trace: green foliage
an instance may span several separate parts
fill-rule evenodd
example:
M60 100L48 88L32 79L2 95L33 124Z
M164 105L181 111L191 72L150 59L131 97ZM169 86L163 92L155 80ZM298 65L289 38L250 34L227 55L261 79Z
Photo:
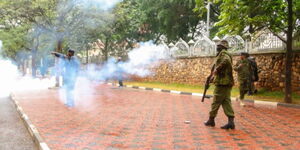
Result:
M34 53L47 54L49 55L49 51L57 49L58 43L62 43L64 47L71 47L79 50L87 48L89 42L94 41L99 38L94 36L94 32L97 28L106 29L112 22L107 18L113 18L102 10L94 6L90 6L87 8L83 1L69 0L18 0L12 1L8 0L0 1L0 9L1 13L0 24L0 31L7 34L2 34L2 38L9 39L9 40L4 41L5 51L10 54L9 56L13 56L18 51L26 49L30 50ZM98 35L104 31L100 30Z
M115 29L116 33L118 33L117 37L119 40L123 40L127 38L129 38L131 40L142 40L139 38L141 38L139 30L142 25L143 25L143 21L145 17L143 12L139 10L140 6L140 4L133 0L124 0L123 2L118 4L114 9L113 13L115 16Z
M104 53L123 51L128 48L132 48L136 42L152 40L157 43L162 34L166 36L169 42L178 40L180 38L187 40L192 37L188 33L194 33L199 22L200 18L198 12L193 11L196 4L194 0L124 0L119 3L108 13L100 9L94 5L86 5L84 1L74 0L4 0L0 2L0 24L5 28L5 32L2 28L0 32L7 33L2 35L3 39L7 35L15 35L8 37L11 40L5 42L5 49L13 52L8 56L13 56L17 51L26 49L31 51L35 51L39 53L45 53L44 51L54 50L60 45L57 43L63 43L63 47L70 47L81 50L86 50L90 43L99 39L105 43ZM24 44L18 44L21 42L11 42L21 40ZM15 30L20 30L23 29L20 33L18 32L14 33ZM11 45L15 43L18 45ZM16 35L18 33L21 35Z
M3 43L3 47L1 52L3 56L5 56L13 59L16 60L17 52L18 54L19 50L26 50L27 46L27 36L26 32L28 31L28 27L27 27L22 26L14 28L5 30L0 30L0 39Z
M282 0L262 0L258 1L248 0L214 0L212 5L219 5L219 12L220 10L219 21L214 25L220 28L218 35L226 35L224 34L239 35L252 34L260 30L268 29L272 32L278 36L280 36L276 34L283 32L287 33L287 25L288 27L287 18L287 5L286 1ZM299 32L300 25L299 21L300 15L300 1L294 0L294 6L293 8L295 13L294 16L295 20L294 27L296 32ZM204 0L196 0L196 10L197 10L203 13L204 11ZM283 37L280 38L284 41Z
M143 11L145 15L144 20L145 30L150 34L155 37L159 37L161 35L165 35L169 41L174 41L180 39L178 38L188 39L188 34L195 31L199 21L198 13L193 11L195 4L194 0L184 0L186 1L178 0L137 0L141 5L141 11Z

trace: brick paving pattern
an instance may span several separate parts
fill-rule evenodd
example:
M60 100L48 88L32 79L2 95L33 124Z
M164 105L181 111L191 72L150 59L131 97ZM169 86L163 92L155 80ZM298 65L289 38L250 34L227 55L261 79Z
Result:
M207 100L203 103L200 102L202 98L186 95L181 95L159 92L126 88L118 88L103 84L95 84L92 91L81 89L79 94L76 97L76 104L75 108L66 108L59 99L58 90L44 90L22 93L16 93L16 98L40 133L50 148L54 150L99 150L140 149L161 150L178 149L190 150L211 149L277 149L300 149L300 110L294 108L258 106L249 105L245 107L240 107L237 102L233 102L236 115L236 130L223 130L219 128L228 121L220 108L219 114L216 120L216 127L207 127L202 124L207 120L210 107L211 100Z

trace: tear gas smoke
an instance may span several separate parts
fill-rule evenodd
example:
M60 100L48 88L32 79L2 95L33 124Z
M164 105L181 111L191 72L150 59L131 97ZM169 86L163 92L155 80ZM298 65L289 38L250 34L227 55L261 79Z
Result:
M1 70L6 70L1 72L0 77L0 98L7 97L12 93L10 92L27 91L46 89L49 87L54 86L55 80L54 78L48 79L34 79L30 77L21 77L19 72L17 66L13 64L10 60L0 60L0 66Z
M9 96L10 93L16 83L15 79L17 78L18 74L17 67L10 62L11 61L5 60L0 60L0 67L2 71L1 70L0 79L0 98Z
M9 60L0 57L0 67L2 71L1 70L0 79L0 98L7 97L14 91L28 91L32 90L45 89L49 87L54 84L54 79L42 79L44 80L38 79L33 79L29 77L20 78L20 74L21 75L18 71L18 67ZM2 41L0 41L0 53L2 49Z
M0 79L0 98L9 96L11 89L12 91L13 85L12 85L15 81L16 76L17 78L17 67L10 62L11 61L3 60L0 56L0 67L2 71L1 70ZM0 39L0 52L2 52L2 42Z
M89 65L87 71L83 73L81 78L79 78L80 86L85 85L83 86L86 95L92 95L93 87L91 82L85 79L86 77L97 81L102 80L112 79L116 77L118 73L122 72L122 74L135 75L143 77L153 74L149 69L149 68L157 65L161 59L170 60L163 45L156 45L151 42L144 43L140 43L140 47L132 50L128 55L128 61L118 62L114 58L110 58L104 65L100 67L95 65ZM21 78L16 65L15 65L9 60L0 59L0 68L6 71L0 74L0 84L1 96L8 96L13 91L18 91L35 90L46 89L49 87L53 87L55 83L55 78L47 79L33 79L29 77ZM100 28L104 23L107 25L108 20L113 20L113 16L109 14L108 10L123 0L76 0L72 1L70 0L63 4L59 4L58 9L58 16L64 16L69 7L70 9L75 5L81 12L90 13L89 6L93 6L103 10L103 14L108 13L103 17L95 17L88 18L84 15L78 15L79 18L73 20L80 20L78 24L84 23L93 28ZM59 21L58 19L59 25L53 24L53 26L48 29L44 29L43 27L32 27L36 29L31 31L38 32L43 34L33 33L29 33L31 36L40 35L40 41L39 45L43 45L43 49L52 50L56 47L57 42L56 38L63 34L63 39L81 38L80 36L76 37L78 34L71 34L75 29L69 27L76 27L77 23L71 26L64 25L64 21ZM75 96L82 93L75 86ZM63 30L58 30L58 27L67 27ZM69 43L72 48L76 48L71 42ZM59 72L53 74L61 74L60 70L53 70ZM61 91L61 100L65 99ZM101 19L96 21L92 19L96 18ZM79 35L84 35L83 30ZM0 40L0 48L2 44Z
M77 87L76 85L74 92L76 103L83 109L88 109L89 106L92 105L93 93L95 93L94 84L90 80L86 80L88 76L90 79L99 80L103 80L110 79L114 78L119 71L125 74L142 76L142 77L153 74L148 68L155 66L159 64L160 60L171 60L167 54L164 46L160 45L156 45L151 42L147 42L145 43L141 43L139 48L133 49L128 55L129 59L126 61L117 63L114 58L110 58L106 63L106 64L99 69L97 65L90 65L88 70L84 73L78 79ZM0 97L7 97L11 92L40 90L44 89L48 89L50 87L54 87L55 83L55 77L48 79L33 79L29 77L21 77L17 67L12 62L8 60L0 59L0 68L6 71L0 74L0 80L1 84L0 87L1 93ZM60 94L60 99L64 104L65 100L65 93L62 88L59 92ZM84 94L84 99L80 98Z
M153 74L149 69L158 65L161 59L162 60L167 61L165 60L172 61L167 53L167 49L162 45L156 45L152 43L154 42L147 42L145 43L140 43L140 47L138 48L133 49L128 55L129 60L122 62L116 62L118 61L114 58L110 58L99 70L96 65L89 65L87 70L87 74L90 79L99 80L105 80L115 78L119 73L131 75L134 75L142 77L148 76Z
M151 42L147 42L145 43L141 43L139 48L134 49L128 54L129 58L128 62L120 63L120 68L126 73L136 75L143 77L151 74L150 68L148 67L153 67L157 65L158 65L159 61L162 60L170 60L169 55L167 55L167 49L162 45L156 45Z
M123 1L121 0L78 0L77 3L80 2L86 6L87 7L92 6L96 6L104 10L106 10L110 9L117 4L117 3Z

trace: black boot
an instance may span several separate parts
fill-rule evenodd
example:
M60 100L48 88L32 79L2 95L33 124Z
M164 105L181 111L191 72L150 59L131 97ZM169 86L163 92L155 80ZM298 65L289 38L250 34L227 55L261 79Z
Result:
M209 120L204 123L206 126L210 126L214 127L215 125L214 117L209 117Z
M253 92L252 91L248 91L248 96L254 95L253 94Z
M256 93L258 92L256 88L253 93L256 94L258 94Z
M235 117L228 117L228 123L225 125L220 128L222 129L235 129L234 118Z

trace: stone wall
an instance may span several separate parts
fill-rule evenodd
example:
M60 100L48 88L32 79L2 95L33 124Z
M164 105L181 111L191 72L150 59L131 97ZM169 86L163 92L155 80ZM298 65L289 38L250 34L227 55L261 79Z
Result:
M168 83L178 83L196 85L204 85L206 78L209 74L213 61L214 57L196 57L194 58L181 58L174 60L170 62L163 61L157 66L152 68L154 75L143 78L134 78L134 80L141 81L146 81ZM261 71L259 75L260 79L256 86L262 88L266 88L273 91L278 90L283 91L284 87L284 82L285 74L284 76L285 54L283 53L269 53L267 54L252 54L256 59L258 66ZM300 93L300 53L294 53L293 64L292 82L293 90ZM239 58L236 54L234 57L234 65ZM237 76L235 72L234 77L237 81Z

